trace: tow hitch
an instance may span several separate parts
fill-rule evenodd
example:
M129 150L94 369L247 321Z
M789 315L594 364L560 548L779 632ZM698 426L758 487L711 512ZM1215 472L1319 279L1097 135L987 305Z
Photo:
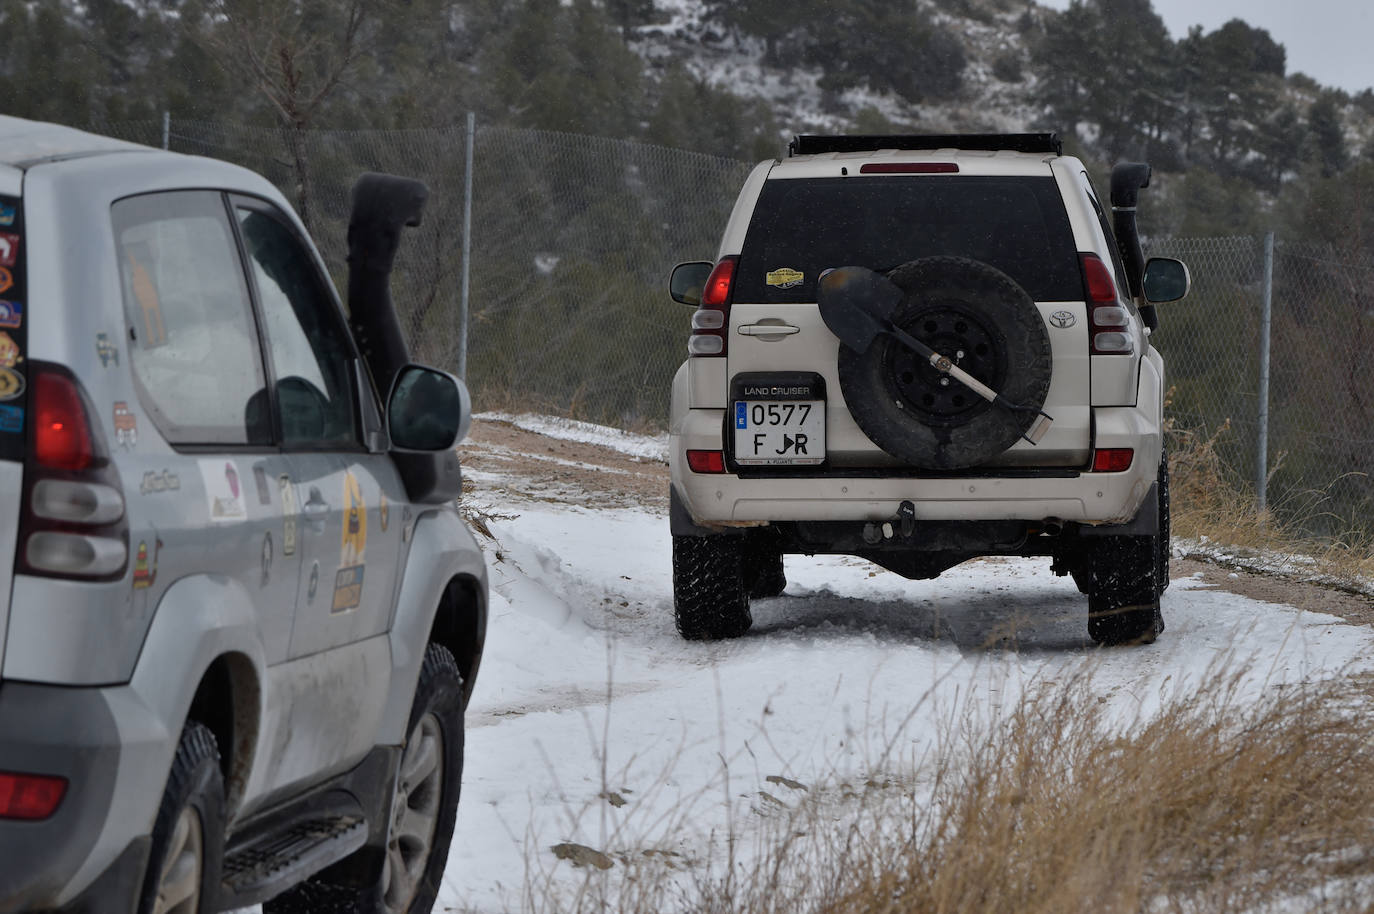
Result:
M912 501L906 500L900 504L897 514L891 519L880 523L870 522L865 524L862 535L865 542L872 546L899 536L904 540L912 539L916 527L914 505Z

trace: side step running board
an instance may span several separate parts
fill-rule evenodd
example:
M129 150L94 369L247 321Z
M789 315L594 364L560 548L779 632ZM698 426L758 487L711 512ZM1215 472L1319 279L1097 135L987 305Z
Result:
M246 844L230 848L223 865L220 905L225 908L247 907L269 898L302 879L339 860L363 846L368 836L368 825L361 815L334 815L298 822L283 830L260 835Z

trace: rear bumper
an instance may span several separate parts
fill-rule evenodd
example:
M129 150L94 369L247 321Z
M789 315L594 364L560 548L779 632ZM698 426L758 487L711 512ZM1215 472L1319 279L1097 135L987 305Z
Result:
M39 822L0 820L0 913L39 910L88 911L132 911L147 860L147 829L136 823L121 823L128 836L112 843L109 823L119 766L138 763L129 751L107 689L68 688L5 682L0 683L0 768L9 771L66 777L67 789L54 815ZM156 796L146 826L156 811Z
M1158 420L1133 407L1094 408L1096 448L1130 447L1136 451L1131 467L1120 473L1092 473L1077 469L1017 470L1002 476L982 473L956 477L943 476L842 474L836 470L777 477L763 475L699 474L689 471L682 456L687 449L720 450L722 446L723 410L690 409L670 439L672 483L692 522L704 528L748 527L775 521L884 521L894 516L903 500L913 502L917 520L1056 520L1093 525L1126 523L1135 517L1157 478L1161 443Z

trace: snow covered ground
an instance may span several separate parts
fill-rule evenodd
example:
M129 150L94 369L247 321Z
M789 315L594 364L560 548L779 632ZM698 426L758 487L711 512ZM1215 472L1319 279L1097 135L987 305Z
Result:
M967 563L932 582L910 582L857 559L787 557L788 589L782 597L754 602L755 627L745 638L725 643L685 643L672 628L668 519L656 509L607 509L512 498L495 507L510 518L492 523L497 542L487 544L493 594L487 648L469 713L463 793L453 847L437 909L489 913L528 910L527 883L571 894L587 880L616 880L624 858L650 851L679 855L687 870L721 864L723 836L754 837L809 785L855 782L924 754L954 722L993 721L1031 687L1092 676L1082 687L1095 689L1121 727L1195 688L1223 666L1247 665L1246 687L1254 692L1374 665L1374 632L1340 619L1204 588L1198 580L1176 579L1163 600L1167 631L1153 647L1101 650L1085 641L1084 602L1069 579L1052 577L1045 560L990 560ZM558 858L552 848L573 843L608 854L606 872ZM601 442L630 454L652 454L658 441L617 435ZM510 481L472 470L479 493ZM578 434L553 424L540 430L556 437Z

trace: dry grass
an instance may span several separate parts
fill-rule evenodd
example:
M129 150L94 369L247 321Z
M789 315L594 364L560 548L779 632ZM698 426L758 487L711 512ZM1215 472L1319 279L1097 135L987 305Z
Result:
M1330 502L1328 491L1317 489L1290 494L1283 502L1258 512L1253 487L1226 463L1217 444L1231 433L1229 421L1214 431L1177 429L1170 420L1166 427L1171 479L1172 530L1175 537L1212 543L1256 556L1268 557L1257 570L1288 568L1355 592L1366 592L1374 575L1374 534L1346 523L1337 535L1319 538L1307 533L1319 516L1329 519L1324 507ZM1270 471L1271 479L1284 459L1280 454ZM1286 557L1302 557L1298 562Z
M729 861L718 865L621 850L614 871L589 871L585 889L567 902L545 894L531 907L542 911L701 912L708 914L896 914L900 912L1095 912L1367 911L1374 886L1374 746L1365 723L1374 686L1361 678L1305 685L1256 697L1253 677L1219 675L1148 720L1114 725L1087 677L1042 689L1026 699L999 726L962 728L952 723L934 757L905 767L905 775L874 774L868 782L812 786L800 803L761 803L773 823L752 853L737 833L716 842Z

